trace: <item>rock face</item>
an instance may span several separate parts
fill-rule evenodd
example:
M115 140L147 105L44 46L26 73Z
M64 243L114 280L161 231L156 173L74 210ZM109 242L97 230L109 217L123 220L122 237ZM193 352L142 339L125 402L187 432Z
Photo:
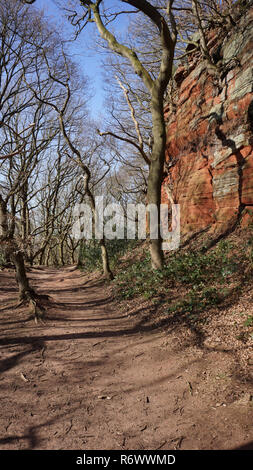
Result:
M236 26L228 34L223 30L210 31L208 36L210 53L215 59L219 73L214 70L201 60L199 52L192 52L188 57L187 64L179 66L175 75L176 88L174 94L176 105L168 104L165 109L165 116L167 124L167 144L165 174L162 190L162 202L167 202L172 197L173 201L180 204L181 212L181 234L197 233L203 229L210 228L211 233L223 232L234 226L238 221L243 224L247 224L253 214L253 9L252 7L239 18Z

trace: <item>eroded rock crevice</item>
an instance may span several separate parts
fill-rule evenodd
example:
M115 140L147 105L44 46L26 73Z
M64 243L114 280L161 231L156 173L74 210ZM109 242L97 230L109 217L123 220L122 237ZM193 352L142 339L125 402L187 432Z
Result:
M239 222L247 225L253 217L252 207L253 203L253 8L251 7L239 18L237 23L225 37L217 30L210 30L209 35L210 54L217 54L220 73L209 69L200 57L199 51L194 51L189 55L187 64L180 65L175 73L174 98L174 106L168 105L165 109L165 116L167 124L167 162L174 161L174 165L168 167L168 173L165 177L164 186L169 180L173 189L173 197L181 206L181 233L188 236L209 227L215 237L230 230ZM166 191L162 191L162 202L168 202Z

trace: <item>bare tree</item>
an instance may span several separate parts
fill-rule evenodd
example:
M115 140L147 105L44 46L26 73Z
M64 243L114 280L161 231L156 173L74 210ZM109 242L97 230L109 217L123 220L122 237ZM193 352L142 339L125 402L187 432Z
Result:
M56 101L61 99L61 92L54 81L50 81L41 68L43 58L40 52L42 45L47 48L48 53L53 57L56 52L55 48L58 44L54 33L47 26L40 15L36 13L28 14L27 8L14 0L6 0L0 7L0 22L1 28L0 47L1 51L0 60L0 133L1 138L0 151L0 241L8 258L14 263L19 290L19 298L21 302L29 302L32 311L37 319L43 311L39 297L30 286L26 272L24 259L26 252L26 244L31 232L30 208L28 203L32 205L36 192L35 183L38 178L38 165L43 166L43 157L48 147L59 132L59 128L56 117L52 118L53 111L33 95L25 80L27 76L39 95Z
M102 9L104 1L100 0L94 2L82 0L81 4L84 10L82 17L83 24L87 24L91 21L95 22L98 31L101 37L113 52L127 59L134 71L141 79L150 94L150 106L152 118L152 129L153 143L150 161L147 194L148 204L154 204L158 209L158 239L155 238L150 240L150 250L152 263L152 267L158 269L162 268L163 264L163 253L161 247L160 224L160 214L161 186L165 152L166 138L166 134L163 110L163 97L172 74L173 63L175 47L177 36L177 31L172 10L173 0L170 0L167 5L166 17L159 10L146 0L132 0L120 2L125 4L132 9L137 10L143 14L147 20L152 22L156 29L160 39L162 54L160 58L160 65L158 74L155 78L138 56L135 50L131 46L120 42L110 30L106 23L106 19Z
M132 147L141 157L148 168L147 193L147 202L156 206L159 214L166 142L166 133L163 110L165 94L174 72L173 61L178 61L187 57L194 49L199 50L209 67L219 71L219 67L216 60L211 56L208 46L208 28L222 24L225 31L233 24L238 11L244 9L243 2L211 0L173 0L163 1L158 0L150 2L146 0L120 0L118 9L107 8L106 0L81 0L79 5L73 0L65 10L73 25L77 28L76 34L80 34L90 23L94 23L105 47L109 48L112 53L121 58L115 65L118 84L122 91L130 113L132 126L124 125L112 109L112 115L116 123L116 128L99 132L104 136L109 136ZM134 16L144 21L136 21L132 36L120 35L120 31L112 32L111 25L121 15ZM150 248L152 267L159 270L163 265L163 253L161 249L160 220L158 220L159 238L150 240ZM146 100L152 119L152 127L149 136L144 131L136 111L136 104ZM138 156L136 161L127 162L129 166L143 169L143 162L139 165ZM120 144L114 153L118 159L126 162L121 154ZM127 79L126 71L132 70L131 80ZM146 89L146 98L139 98L144 92L142 84ZM185 46L189 42L191 46L190 50L185 51ZM140 79L141 86L137 85L136 76ZM197 31L197 37L191 38L192 34ZM148 43L152 42L152 47L147 48ZM152 41L155 33L157 39ZM31 0L27 3L35 3Z
M71 130L68 130L69 122L69 110L72 115L71 107L76 109L75 110L76 115L78 108L76 100L74 105L72 98L71 82L74 83L75 79L75 75L73 67L70 61L68 61L63 49L61 57L62 63L62 72L61 76L57 75L58 70L55 66L55 63L51 64L44 48L42 51L49 78L58 85L65 91L65 95L64 99L56 101L40 95L32 84L28 83L27 78L25 78L27 85L34 95L35 98L43 104L52 108L56 113L58 117L61 132L69 149L69 153L66 152L70 160L74 162L81 170L83 175L84 188L84 192L88 197L95 220L97 215L94 196L90 187L91 172L86 162L87 160L87 154L83 156L77 145L71 137ZM104 276L108 278L112 279L113 275L110 268L108 255L104 235L100 241L102 259ZM89 152L93 153L94 149L91 147ZM109 171L109 167L105 169L105 174ZM74 89L76 85L72 85Z
M29 300L35 309L35 292L30 288L25 269L23 251L14 235L15 231L16 199L20 196L20 192L25 186L31 170L34 165L33 159L37 152L31 146L37 113L34 98L28 91L22 78L24 67L28 74L33 72L32 62L36 49L32 45L37 33L28 28L27 16L23 7L12 0L7 0L0 8L1 37L0 42L1 53L0 82L0 123L1 145L1 174L0 178L1 188L1 244L5 246L7 258L11 259L14 263L16 268L16 275L19 288L19 296L21 301ZM38 30L40 19L31 14L31 24ZM23 60L23 67L19 66L21 56ZM11 215L10 224L8 221Z

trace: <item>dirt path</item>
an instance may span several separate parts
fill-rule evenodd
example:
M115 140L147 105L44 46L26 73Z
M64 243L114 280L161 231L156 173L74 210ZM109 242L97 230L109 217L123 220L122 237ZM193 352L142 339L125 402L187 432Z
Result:
M229 449L247 446L252 448L253 434L252 428L253 408L249 385L242 382L230 373L234 365L231 357L224 351L215 350L205 351L193 345L183 346L180 342L180 332L169 333L164 330L144 331L137 316L129 317L122 313L112 300L109 291L100 280L90 278L76 270L69 268L57 269L31 269L30 277L38 292L50 295L54 301L49 307L46 324L35 325L28 312L11 308L15 300L16 290L13 273L7 272L0 273L0 386L1 404L0 427L0 449L197 449Z

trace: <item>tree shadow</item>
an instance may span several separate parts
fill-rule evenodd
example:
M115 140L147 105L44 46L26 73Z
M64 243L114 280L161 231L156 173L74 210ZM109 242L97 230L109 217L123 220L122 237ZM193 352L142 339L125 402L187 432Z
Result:
M27 430L23 435L11 435L0 439L0 445L10 444L16 441L21 441L23 440L28 441L26 450L38 449L40 444L41 440L38 435L38 432L41 428L52 425L56 423L62 418L66 417L71 412L78 411L80 407L76 407L66 412L60 414L54 418L48 420L43 423L34 426L30 426Z
M2 286L1 287L1 292L13 292L18 293L18 289L16 287Z
M46 319L49 321L69 322L74 324L78 323L95 322L105 322L113 320L121 320L128 317L127 315L117 316L109 316L107 315L103 317L97 317L91 316L88 318L82 318L84 317L76 318L68 317L59 313L59 315L49 315L51 316ZM81 329L82 325L80 325Z
M173 331L181 326L185 326L193 333L194 337L191 342L201 348L205 348L204 343L206 337L201 326L201 321L208 316L208 313L218 315L220 310L235 305L238 301L239 296L238 291L233 297L225 298L223 303L216 307L213 313L213 306L205 307L202 311L198 312L198 319L193 321L189 316L189 312L181 313L176 312L172 314L164 315L158 320L156 316L160 303L150 306L148 312L146 306L141 307L137 306L138 314L141 318L131 327L126 327L101 331L80 332L76 333L35 335L30 337L20 336L0 338L0 345L19 344L34 344L34 342L54 341L83 340L91 338L104 338L117 337L136 334L141 332L145 333L152 332L161 328L169 328ZM64 317L55 315L50 319L64 320ZM98 305L98 300L86 304L93 306ZM75 308L75 304L69 304L72 310ZM76 304L83 309L84 304ZM105 312L105 317L100 319L104 321L107 317ZM93 321L92 315L87 321ZM100 304L104 306L104 298ZM131 312L131 316L135 316L135 312ZM62 304L64 309L66 304ZM106 303L110 303L109 299ZM117 320L117 316L113 319ZM72 319L69 319L71 324ZM84 322L84 319L79 320ZM115 326L117 327L117 322Z
M46 292L50 294L58 294L67 293L82 292L88 289L89 287L90 286L85 286L71 287L60 289L62 288L52 289L51 290L50 286L46 288L40 288L40 285L38 283L37 287L35 283L33 283L33 287L39 288L38 291L41 293Z
M55 305L61 309L68 310L78 309L83 310L81 309L86 308L100 306L107 305L107 304L112 302L112 297L107 297L109 298L96 299L83 302L73 303L69 302L65 302L59 303L61 302L55 302Z
M38 341L29 343L32 347L24 351L17 353L17 354L0 361L0 374L2 374L8 370L9 370L16 366L20 361L20 360L34 352L43 348L44 342L43 344L43 340Z
M253 441L248 443L235 448L229 450L253 450Z
M46 288L40 288L40 284L36 285L36 283L32 283L34 287L38 287L40 292L46 292L50 294L58 294L65 293L82 292L92 288L103 287L104 285L104 281L102 280L100 281L91 283L88 281L80 285L75 287L70 287L72 286L61 288L61 287L53 289L50 286Z

